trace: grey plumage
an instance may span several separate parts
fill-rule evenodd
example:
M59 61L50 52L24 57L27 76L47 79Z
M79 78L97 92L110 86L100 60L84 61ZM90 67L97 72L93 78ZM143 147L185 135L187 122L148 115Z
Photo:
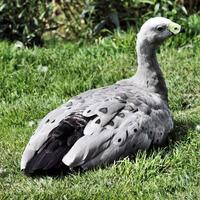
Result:
M21 169L26 171L28 174L32 174L39 169L45 170L45 164L42 159L54 168L60 162L70 168L80 167L84 169L89 169L98 165L110 163L120 158L134 154L139 150L146 150L152 145L160 146L164 144L169 134L173 127L173 123L170 111L168 107L167 90L164 79L156 58L156 49L164 40L173 34L177 34L172 27L180 26L165 18L157 17L149 20L144 24L138 34L137 41L138 69L135 75L129 79L122 80L113 85L107 87L90 90L70 99L69 101L51 112L43 119L28 143L22 156L21 165ZM58 161L55 157L55 152L58 148L62 149L62 154L56 153L62 157ZM159 25L165 27L164 31L160 32L156 29ZM57 146L52 145L56 140ZM60 128L57 135L58 126ZM57 162L53 162L54 158ZM62 140L65 140L65 144Z

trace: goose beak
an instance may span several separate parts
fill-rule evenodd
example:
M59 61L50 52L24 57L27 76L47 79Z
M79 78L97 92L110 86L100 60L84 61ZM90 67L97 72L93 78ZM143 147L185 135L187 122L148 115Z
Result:
M168 26L168 30L173 34L175 35L181 32L183 31L181 30L183 30L179 24L172 22L170 22Z

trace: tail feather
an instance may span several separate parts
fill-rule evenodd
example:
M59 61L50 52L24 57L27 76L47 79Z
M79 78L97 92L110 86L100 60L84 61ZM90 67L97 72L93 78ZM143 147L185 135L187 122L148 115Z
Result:
M39 175L59 175L64 173L69 172L69 168L65 165L62 163L62 159L64 156L78 139L83 136L83 131L88 121L88 119L87 119L81 115L77 114L73 114L60 122L58 126L51 131L47 140L35 154L32 159L28 162L25 169L24 170L25 174L30 176Z

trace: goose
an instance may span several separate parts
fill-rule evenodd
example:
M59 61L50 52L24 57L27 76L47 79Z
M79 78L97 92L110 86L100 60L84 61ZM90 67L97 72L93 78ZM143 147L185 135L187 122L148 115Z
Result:
M164 145L168 139L169 134L173 128L173 120L168 104L168 92L165 81L156 57L156 51L164 41L172 36L182 32L181 26L164 17L154 17L146 21L142 26L137 36L136 47L138 68L135 75L130 78L119 81L112 85L105 87L89 90L74 97L56 109L47 114L41 121L24 150L21 161L21 169L27 176L43 175L65 171L72 171L76 169L86 170L94 168L97 166L107 165L122 158L136 154L136 152L146 150L153 146L159 147Z

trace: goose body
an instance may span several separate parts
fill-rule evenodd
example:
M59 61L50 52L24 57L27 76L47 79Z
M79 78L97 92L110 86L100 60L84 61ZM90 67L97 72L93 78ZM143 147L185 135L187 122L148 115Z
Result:
M99 165L111 163L123 157L133 155L139 150L148 150L152 145L161 146L165 143L173 126L172 116L168 107L167 90L164 79L156 58L156 49L164 40L174 34L180 33L180 26L165 18L158 17L152 18L145 23L138 34L137 43L138 68L136 74L129 79L119 81L113 85L101 88L90 90L72 98L66 103L52 111L43 118L27 145L22 156L21 164L21 168L26 174L31 175L51 171L58 171L64 169L71 169L79 167L85 170Z

